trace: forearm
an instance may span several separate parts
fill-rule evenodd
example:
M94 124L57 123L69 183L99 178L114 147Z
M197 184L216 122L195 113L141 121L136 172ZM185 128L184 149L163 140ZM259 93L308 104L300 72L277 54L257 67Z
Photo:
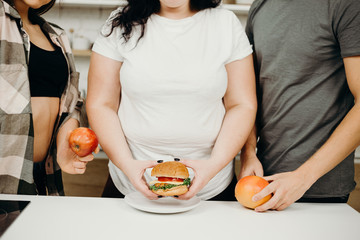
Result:
M241 159L247 159L245 158L256 156L257 135L257 131L255 123L254 125L249 136L246 141L241 150Z
M212 174L214 175L227 165L239 152L248 138L254 124L256 112L256 106L249 105L245 106L241 106L237 105L228 110L224 118L223 124L217 139L214 146L211 156L210 161L213 166L214 171Z
M360 143L360 107L357 103L346 116L330 137L320 149L301 166L295 171L303 176L306 181L311 185L318 180L318 179L331 170L341 162L352 152L353 152Z
M87 109L89 121L92 128L96 133L100 144L107 155L114 164L120 169L126 173L126 163L133 160L133 157L126 141L117 112L110 108L105 106L95 106L89 107L88 104Z

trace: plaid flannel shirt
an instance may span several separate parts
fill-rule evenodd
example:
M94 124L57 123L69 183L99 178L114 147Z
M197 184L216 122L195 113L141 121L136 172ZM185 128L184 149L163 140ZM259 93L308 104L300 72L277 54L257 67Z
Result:
M6 2L0 0L0 193L15 194L38 194L33 179L33 154L34 134L30 99L31 101L28 74L28 66L30 46L30 42L28 34L23 30L20 16L16 10ZM56 136L58 131L62 124L70 118L76 118L80 123L80 125L87 125L86 113L84 113L85 105L78 90L78 84L79 74L75 68L74 60L69 43L64 30L55 25L47 23L44 19L38 17L37 22L43 31L47 32L52 42L61 48L68 63L69 77L67 85L61 97L59 114L55 123L54 130L48 153L45 162L47 194L52 195L64 195L61 172L56 160Z

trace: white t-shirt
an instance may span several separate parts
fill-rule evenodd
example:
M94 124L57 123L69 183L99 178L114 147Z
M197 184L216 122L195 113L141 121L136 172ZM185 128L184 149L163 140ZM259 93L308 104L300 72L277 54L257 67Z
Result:
M109 37L99 36L93 47L93 51L112 59L123 62L120 72L121 90L121 101L118 115L131 152L135 160L158 160L171 161L175 158L186 159L209 159L213 147L221 127L225 113L225 109L222 100L227 88L227 73L225 67L227 63L244 58L253 52L245 33L237 17L230 11L223 9L208 9L199 12L191 17L178 20L168 19L155 14L151 15L147 23L144 37L137 43L141 28L137 27L130 41L124 44L121 28L116 28ZM234 175L232 161L223 169L198 193L199 197L205 200L213 197L222 192L229 185ZM110 175L116 187L125 195L135 190L123 172L110 161L109 166ZM147 181L154 180L150 175L151 168L144 173ZM109 26L105 25L103 29L104 34L108 32ZM194 176L193 171L189 168L190 178Z

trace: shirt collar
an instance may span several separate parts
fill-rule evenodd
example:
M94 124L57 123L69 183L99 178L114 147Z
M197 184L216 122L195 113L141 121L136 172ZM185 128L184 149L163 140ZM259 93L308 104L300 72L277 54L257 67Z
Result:
M2 1L4 5L4 7L5 13L9 15L14 18L19 19L21 18L18 12L14 7L13 1L11 0L10 0L10 4L4 1Z

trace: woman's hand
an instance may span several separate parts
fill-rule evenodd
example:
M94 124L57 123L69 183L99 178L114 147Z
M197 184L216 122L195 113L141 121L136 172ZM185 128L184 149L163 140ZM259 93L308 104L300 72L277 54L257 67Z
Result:
M258 212L263 212L270 209L277 210L283 210L302 197L312 184L307 181L305 177L300 173L295 171L293 172L287 172L281 173L266 177L263 178L271 183L261 191L253 196L253 201L257 201L270 194L273 194L272 198L267 202L262 205L254 209Z
M250 154L245 154L241 153L240 155L241 167L239 177L238 179L240 179L246 176L254 175L256 176L263 177L263 168L260 161L257 157L256 154L248 155Z
M69 139L71 132L72 131L68 131L65 138L58 138L57 141L57 161L59 165L62 170L63 171L70 174L81 174L85 173L86 168L86 164L90 161L92 161L94 158L93 154L90 154L84 157L80 157L75 154L71 149L69 145ZM98 147L95 151L95 155L98 151Z
M157 161L147 160L149 161L133 160L127 163L126 169L123 169L124 172L129 179L133 186L147 198L151 200L153 200L158 199L158 195L154 193L150 190L148 185L144 177L145 169L154 167L157 163Z
M211 164L211 161L207 160L185 160L181 159L180 163L182 163L187 167L192 168L194 172L194 178L192 179L190 187L188 192L184 194L179 196L178 199L183 200L188 200L195 196L199 191L203 189L210 180L215 176L217 172L214 172L215 167Z

